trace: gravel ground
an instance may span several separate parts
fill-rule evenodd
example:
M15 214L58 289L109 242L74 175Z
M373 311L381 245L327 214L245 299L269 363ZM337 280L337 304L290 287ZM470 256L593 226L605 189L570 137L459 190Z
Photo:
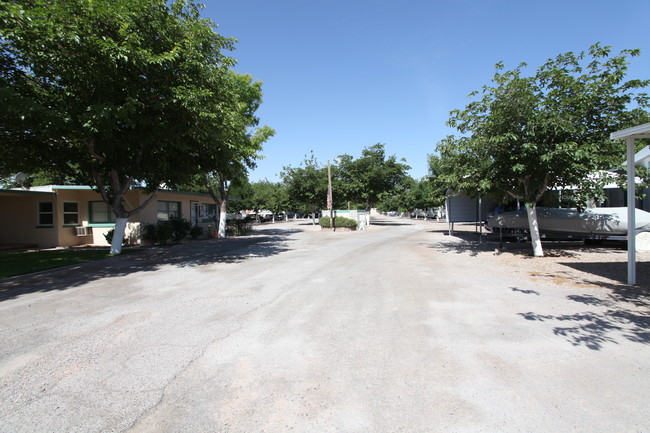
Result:
M624 242L606 242L601 245L587 246L580 241L543 242L545 256L540 258L533 257L530 242L505 242L501 244L498 237L487 232L480 236L474 224L455 224L453 236L448 234L448 223L430 221L437 236L436 246L442 253L460 254L477 258L484 262L490 262L502 269L506 269L514 276L538 282L564 286L571 289L584 289L595 296L613 296L618 300L635 299L633 304L646 310L650 309L650 251L637 251L637 285L627 285L627 250Z
M587 246L580 241L544 242L544 257L533 258L530 242L505 242L501 246L497 236L485 232L481 240L474 224L455 224L453 236L448 236L448 223L432 222L432 227L448 240L441 242L441 250L461 254L467 254L485 260L490 260L502 266L512 267L513 272L526 274L533 278L549 280L559 284L567 284L595 288L600 287L644 291L650 289L650 251L637 251L637 283L636 287L627 285L627 251L624 242L606 242L601 245Z

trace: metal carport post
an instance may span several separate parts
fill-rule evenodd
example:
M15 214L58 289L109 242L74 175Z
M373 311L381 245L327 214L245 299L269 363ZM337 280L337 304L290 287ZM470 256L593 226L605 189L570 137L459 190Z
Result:
M635 163L634 159L635 153L634 143L636 138L650 138L650 123L649 123L625 129L611 133L609 137L613 140L625 139L627 146L627 196L628 228L628 284L636 284L636 263L635 238L636 234L635 207Z

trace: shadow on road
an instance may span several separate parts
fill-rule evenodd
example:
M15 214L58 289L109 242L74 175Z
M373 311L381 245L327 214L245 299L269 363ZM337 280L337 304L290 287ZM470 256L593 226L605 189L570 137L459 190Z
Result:
M592 350L600 350L608 343L619 344L625 340L650 346L650 262L637 262L637 286L626 285L627 262L593 262L561 260L580 257L580 253L592 251L621 254L621 246L617 244L605 244L598 246L586 246L580 242L570 241L544 241L544 252L546 257L560 257L558 264L580 271L579 275L572 273L535 273L535 277L565 280L573 284L606 289L598 292L600 297L591 294L573 295L566 296L568 300L593 307L594 311L583 311L572 314L555 315L543 314L532 311L518 314L527 320L554 324L553 333L576 346L583 346ZM506 252L526 260L533 259L532 248L528 242L505 243L501 246L497 236L491 235L480 237L478 233L465 231L446 237L444 241L428 244L428 248L434 248L443 253L467 254L474 256ZM529 295L541 295L538 291L510 287L513 292ZM604 277L610 281L599 281L598 277ZM438 233L446 233L440 229Z
M635 311L611 309L604 312L584 312L562 315L544 315L531 312L519 313L525 320L544 322L560 322L563 326L557 326L552 329L554 334L562 337L575 346L584 346L593 350L601 350L606 343L619 344L620 337L632 342L644 344L650 344L650 315Z
M511 290L515 292L519 292L525 294L533 294L538 296L541 294L537 291L528 289L521 289L514 287L512 287Z
M518 313L526 320L542 322L557 322L552 332L557 336L562 337L574 346L583 346L593 350L601 350L606 343L620 344L621 339L637 343L650 345L650 295L642 288L626 285L606 285L601 283L600 285L610 290L600 297L589 293L576 295L570 295L565 298L570 301L586 305L601 310L597 311L578 312L573 314L555 315L540 314L534 312ZM527 291L514 288L510 288L514 291L525 293L534 291ZM626 308L625 303L633 305L638 308ZM590 282L591 285L599 282Z
M191 267L217 263L239 263L252 258L272 256L291 250L289 236L299 230L270 229L253 235L223 239L213 239L164 247L157 247L135 254L126 255L38 273L30 275L8 278L0 281L0 302L30 293L63 290L82 285L95 280L123 276L138 272L152 272L163 266Z
M371 227L372 225L379 226L402 226L411 225L414 223L408 222L404 222L392 220L380 219L373 219L375 218L371 219Z
M531 242L527 241L501 241L498 235L489 233L481 235L472 231L456 232L450 236L446 230L434 230L430 233L443 233L449 241L438 242L429 246L445 253L469 254L475 256L482 252L489 252L498 253L505 252L525 258L533 259ZM609 251L617 252L624 248L618 243L605 243L601 245L594 245L586 246L582 241L570 240L553 240L551 241L543 241L544 255L548 257L557 257L576 258L580 252L591 251L605 252ZM616 263L609 263L609 265L616 265ZM565 265L573 265L569 263Z
M601 281L590 281L587 277L581 282L606 288L618 291L635 291L635 288L626 284L627 278L627 262L559 262L559 264L582 272L587 275L595 275L610 278L614 275L619 283L608 284ZM636 265L637 285L646 288L650 287L650 262L644 262L638 261Z

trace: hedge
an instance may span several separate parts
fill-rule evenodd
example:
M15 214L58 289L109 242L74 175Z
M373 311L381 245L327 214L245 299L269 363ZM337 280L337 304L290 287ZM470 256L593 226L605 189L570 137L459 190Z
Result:
M347 228L356 229L358 224L357 221L349 218L341 217L335 217L335 223L336 227L343 227ZM330 228L330 217L326 216L320 218L319 223L321 227Z

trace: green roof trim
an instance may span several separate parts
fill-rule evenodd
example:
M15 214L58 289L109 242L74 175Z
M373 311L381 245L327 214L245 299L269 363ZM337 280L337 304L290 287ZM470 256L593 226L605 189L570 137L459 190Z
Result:
M93 190L94 188L90 186L84 185L51 185L52 189L69 190Z

